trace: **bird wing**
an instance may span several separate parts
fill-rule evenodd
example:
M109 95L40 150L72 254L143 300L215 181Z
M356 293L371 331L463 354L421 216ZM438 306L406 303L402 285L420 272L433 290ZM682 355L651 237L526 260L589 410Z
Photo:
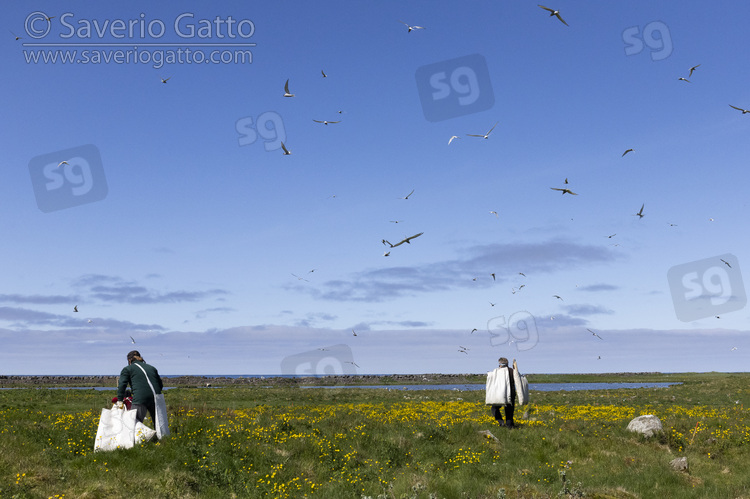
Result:
M287 80L285 84L285 91L286 93L290 93L289 90L289 85L288 87L289 80Z
M554 12L554 10L544 6L538 4L538 6L545 10L549 11L550 12Z
M413 189L408 195L403 198L403 199L407 199L413 194L415 190Z
M313 119L314 122L320 123L324 123L324 121L317 120Z
M743 111L743 113L748 111L741 108L731 105L728 105L731 107L737 110Z
M567 26L569 26L567 22L565 22L558 12L558 13L555 14L558 19L564 24Z
M499 122L496 122L494 126L493 124L493 127L489 130L485 136L487 136L492 132Z
M485 135L469 134L467 134L467 136L480 137L485 137Z
M550 188L553 190L559 191L563 191L563 192L567 189L557 188Z

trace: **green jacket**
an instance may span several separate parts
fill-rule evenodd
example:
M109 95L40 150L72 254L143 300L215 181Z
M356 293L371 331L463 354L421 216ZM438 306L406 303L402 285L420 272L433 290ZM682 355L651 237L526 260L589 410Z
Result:
M118 386L117 397L118 401L122 401L124 397L127 386L130 385L132 390L133 404L150 404L154 403L154 396L146 378L143 372L136 364L142 367L147 373L156 394L162 393L163 384L156 368L144 362L135 360L131 364L123 368L120 374Z

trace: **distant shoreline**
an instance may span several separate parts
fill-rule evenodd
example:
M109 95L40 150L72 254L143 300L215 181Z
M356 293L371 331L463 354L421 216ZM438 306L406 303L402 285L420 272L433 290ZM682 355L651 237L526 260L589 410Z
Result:
M486 372L476 374L441 374L437 373L417 374L366 375L354 374L345 374L318 376L250 375L227 376L199 375L163 376L164 386L171 387L244 386L327 386L429 384L469 384L484 383L486 379ZM719 374L723 375L740 373L690 373L629 372L623 373L553 374L527 374L529 382L546 383L629 381L643 382L650 381L683 381L693 378ZM0 387L44 387L48 386L71 387L111 387L116 388L119 376L115 375L84 375L80 376L66 375L0 375Z

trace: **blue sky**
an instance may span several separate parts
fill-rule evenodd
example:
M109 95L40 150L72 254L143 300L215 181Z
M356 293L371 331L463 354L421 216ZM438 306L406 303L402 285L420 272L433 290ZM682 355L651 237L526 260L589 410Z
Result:
M327 2L312 4L285 2L159 5L136 2L123 5L37 3L5 5L0 46L7 69L0 85L5 182L0 183L3 278L0 282L0 374L117 374L129 349L136 348L164 374L225 374L486 372L500 356L516 358L523 372L742 371L750 348L742 267L748 261L747 198L750 116L728 106L750 109L747 17L750 5L743 3L552 3L569 27L532 2ZM201 62L214 51L226 63ZM179 62L159 57L180 50ZM419 233L409 244L389 246ZM286 79L293 97L283 97ZM65 51L78 62L62 62Z

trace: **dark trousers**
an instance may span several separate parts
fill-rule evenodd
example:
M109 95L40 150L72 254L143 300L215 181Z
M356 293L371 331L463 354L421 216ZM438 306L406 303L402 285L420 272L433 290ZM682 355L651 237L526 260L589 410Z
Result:
M156 424L155 419L155 402L151 401L145 404L132 404L131 410L136 410L136 421L143 423L147 413L147 411L150 415L154 424Z
M492 415L497 422L503 425L510 427L514 427L513 413L514 415L514 404L512 403L507 405L491 405L491 411ZM505 422L503 422L503 417L499 409L504 408L505 418Z

